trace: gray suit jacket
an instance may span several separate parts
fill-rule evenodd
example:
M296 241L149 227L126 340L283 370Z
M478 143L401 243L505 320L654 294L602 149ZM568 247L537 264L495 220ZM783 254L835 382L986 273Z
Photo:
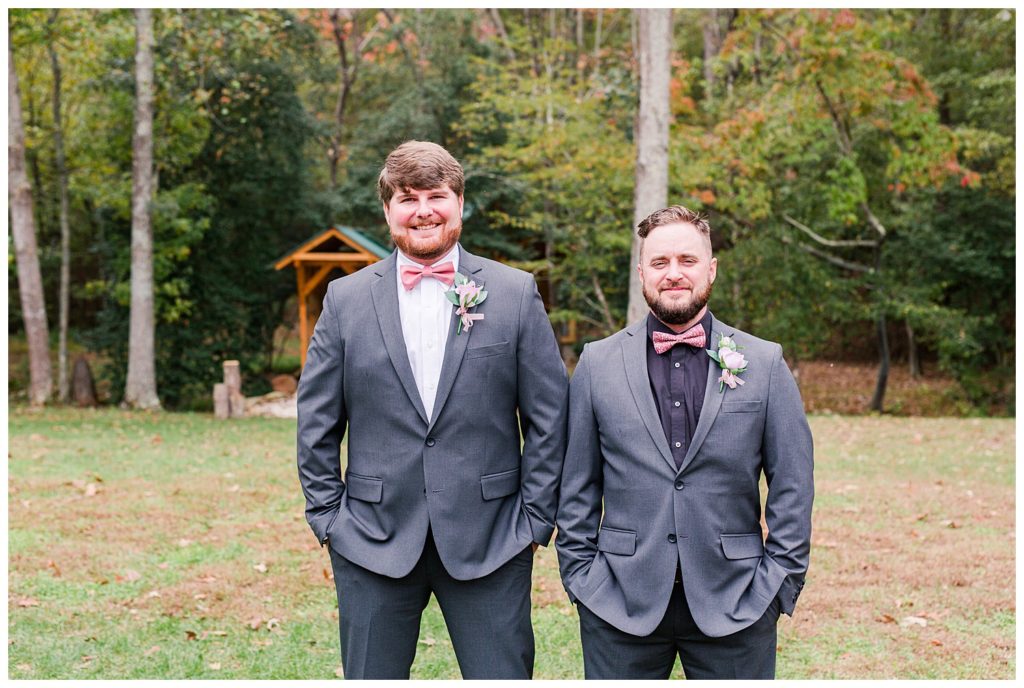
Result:
M552 535L557 504L557 487L564 450L568 379L535 282L529 274L467 252L460 247L459 271L487 288L488 298L473 311L487 316L456 337L456 317L452 318L432 417L427 419L407 355L399 313L395 255L329 284L298 389L298 473L306 499L306 517L316 537L349 560L379 574L397 578L408 574L421 556L429 524L445 569L457 580L476 579L493 571L533 542L547 545ZM342 478L339 462L339 444L348 430L347 472Z
M620 630L641 636L652 633L667 611L678 561L687 601L697 626L708 636L719 637L739 631L759 619L776 596L784 613L792 614L808 566L813 492L813 457L812 440L797 387L778 346L729 327L714 318L707 348L713 348L722 333L732 336L749 362L742 386L719 392L720 367L708 356L708 379L701 416L681 468L677 469L659 418L647 373L645 319L584 349L570 385L569 437L560 490L557 546L563 583L571 597ZM758 482L763 470L769 488L765 510L769 535L762 541Z

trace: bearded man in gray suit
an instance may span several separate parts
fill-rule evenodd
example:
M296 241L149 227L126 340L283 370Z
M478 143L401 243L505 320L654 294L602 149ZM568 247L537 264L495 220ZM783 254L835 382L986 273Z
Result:
M585 346L570 384L568 445L560 491L556 541L563 584L578 608L586 678L668 678L678 653L687 679L775 677L776 625L781 611L792 616L808 567L813 493L813 447L799 392L778 346L719 322L706 307L717 271L707 220L686 208L675 206L655 212L637 226L641 242L640 276L649 316L608 338ZM762 539L759 479L763 472L768 488L765 515L767 538Z
M464 180L461 165L437 144L409 141L390 153L379 176L378 191L397 251L384 260L330 283L311 342L298 391L298 472L306 500L306 517L320 544L329 546L338 600L342 663L346 678L408 678L417 645L421 615L433 592L443 613L464 678L530 678L533 669L534 639L529 615L533 552L552 538L565 436L567 374L533 276L465 251L460 244ZM347 431L347 470L342 478L338 447Z

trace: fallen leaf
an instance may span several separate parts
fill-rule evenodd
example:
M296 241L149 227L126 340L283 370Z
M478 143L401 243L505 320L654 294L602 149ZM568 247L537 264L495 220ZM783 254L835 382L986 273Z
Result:
M936 639L931 639L931 644L938 647L943 645L944 644L940 641Z
M261 573L266 573L268 569L265 563L261 562L254 565L253 569Z
M16 665L16 668L21 671L26 672L32 671L32 665L30 664L23 664L25 663Z
M184 538L182 538L177 541L177 545L180 547L186 547L192 544L192 540Z
M227 492L234 493L234 492L238 492L240 489L240 485L236 484L234 484L227 489Z
M194 599L199 600L205 599L208 595L205 593L194 593L193 596Z
M906 616L900 622L900 626L905 627L916 626L925 627L929 624L926 619L919 616Z
M959 528L961 526L953 520L949 519L950 520L945 520L941 521L941 525L953 529Z
M217 662L212 662L207 665L208 669L209 669L213 671L217 671L221 669L221 663Z
M153 646L147 650L143 652L143 656L147 656L146 657L150 656L154 654L160 650L160 646Z
M216 582L217 578L211 575L208 575L201 577L198 579L200 582L209 583Z
M86 481L79 479L73 479L70 484L74 487L78 489L85 489L86 485Z
M266 625L268 632L274 629L280 627L280 620L276 618L272 618L267 621Z
M85 496L90 497L97 495L97 485L94 483L88 483L85 488Z
M262 619L259 617L254 617L247 622L248 627L253 630L258 630L262 625Z
M61 577L61 570L52 559L47 564L47 568L52 569L54 577Z
M153 590L146 594L147 599L148 598L158 598L162 597L161 592L157 590Z
M914 518L917 521L922 521L926 520L929 514L927 512L920 514Z
M344 673L343 668L344 667L340 666L336 668L335 672L335 676L338 678L344 678Z
M896 618L889 614L883 614L875 619L878 621L884 623L896 623Z
M326 580L333 580L333 572L323 567L322 571L323 575Z
M141 579L141 575L137 570L129 569L125 571L123 578L118 577L122 580L129 582L133 582Z
M187 642L188 641L192 641L196 640L198 636L196 632L190 630L186 630L185 633Z
M255 639L252 641L255 646L265 647L269 646L273 644L273 640L268 639L262 640L264 639Z
M151 439L151 443L157 445L157 444L161 444L163 440L162 436L158 434L154 434Z
M228 635L229 634L225 631L217 630L212 630L208 632L209 635L219 637L224 637Z
M419 642L429 647L436 645L436 640L430 637L426 637L426 638L419 640Z
M19 600L17 604L18 606L23 608L39 606L40 602L36 599L31 597L27 597Z

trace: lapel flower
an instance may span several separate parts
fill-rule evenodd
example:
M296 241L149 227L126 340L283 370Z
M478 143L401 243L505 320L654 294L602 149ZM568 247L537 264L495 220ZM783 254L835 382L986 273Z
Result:
M454 287L445 292L445 296L451 301L456 308L456 314L460 316L456 334L460 335L464 327L468 331L472 326L474 321L484 319L484 314L476 313L470 313L469 309L476 307L486 299L488 292L464 275L457 272L454 277Z
M710 349L706 350L707 354L720 365L723 371L718 381L720 385L720 392L723 392L726 385L731 389L735 389L739 385L745 384L743 380L739 378L739 374L746 371L748 363L744 356L739 352L739 348L730 336L720 336L717 351Z

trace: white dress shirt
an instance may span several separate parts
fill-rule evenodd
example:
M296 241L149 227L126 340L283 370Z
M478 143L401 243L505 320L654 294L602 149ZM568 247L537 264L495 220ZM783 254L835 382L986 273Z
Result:
M446 345L448 330L452 325L452 314L454 307L443 294L449 287L433 277L424 277L410 290L406 290L401 280L402 265L421 266L398 250L397 257L398 300L401 323L405 344L415 381L428 419L432 416ZM431 265L431 267L447 261L452 261L457 272L459 263L459 252L457 244L449 253Z

